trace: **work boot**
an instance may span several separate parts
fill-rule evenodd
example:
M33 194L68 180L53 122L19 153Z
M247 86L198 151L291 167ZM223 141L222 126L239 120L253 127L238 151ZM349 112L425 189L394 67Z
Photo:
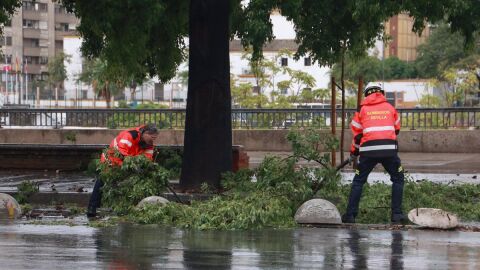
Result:
M350 215L344 214L344 216L343 214L341 218L342 222L343 223L355 223L355 219L354 217Z
M392 214L391 219L391 223L395 225L406 224L408 221L406 217L401 213L397 214Z

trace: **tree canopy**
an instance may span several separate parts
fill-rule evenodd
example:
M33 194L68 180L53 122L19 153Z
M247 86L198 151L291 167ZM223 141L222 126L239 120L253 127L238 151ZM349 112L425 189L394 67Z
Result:
M48 83L52 85L61 86L64 80L68 78L67 70L66 72L65 62L70 62L71 56L66 54L62 52L59 52L54 58L50 60L47 66L49 75L48 78Z

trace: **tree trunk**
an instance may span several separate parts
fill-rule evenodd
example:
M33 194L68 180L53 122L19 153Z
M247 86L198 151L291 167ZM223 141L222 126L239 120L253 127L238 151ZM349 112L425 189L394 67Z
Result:
M130 102L133 102L135 100L135 96L137 85L136 83L132 83L130 86Z
M232 169L232 142L231 119L231 102L229 64L229 1L219 0L190 0L190 8L189 71L188 94L186 114L186 121L184 143L184 153L180 183L181 189L198 189L204 181L212 187L220 187L221 174Z
M104 92L104 97L106 102L106 106L109 110L111 107L111 97L110 93L108 89L108 83L107 83L103 90Z
M344 82L345 80L344 76L345 58L345 49L343 49L341 63L341 92L342 98L341 102L342 102L341 112L342 116L341 127L340 150L340 157L341 161L344 161L344 146L345 126L345 120L346 116L345 107L345 86Z

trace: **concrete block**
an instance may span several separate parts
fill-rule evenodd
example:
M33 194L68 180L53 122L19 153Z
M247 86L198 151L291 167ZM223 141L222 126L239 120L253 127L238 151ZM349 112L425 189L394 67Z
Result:
M432 228L445 229L449 229L454 228L458 226L458 219L456 215L448 212L441 209L433 208L415 208L408 213L408 217L411 222L421 226Z
M21 208L19 204L13 197L9 195L4 193L0 193L0 219L13 219L19 217L21 214Z
M302 204L297 211L295 215L295 222L302 224L341 224L341 217L339 212L335 205L328 201L323 199L312 199Z
M164 205L170 202L166 199L162 197L158 196L150 196L145 198L138 203L136 207L138 208L142 208L148 204L155 205Z

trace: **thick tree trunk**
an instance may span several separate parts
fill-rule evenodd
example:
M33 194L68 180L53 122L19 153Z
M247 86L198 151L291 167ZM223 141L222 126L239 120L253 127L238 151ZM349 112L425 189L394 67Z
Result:
M204 181L214 187L219 187L221 174L232 169L232 142L231 119L231 104L229 64L229 1L221 0L191 0L190 5L189 74L187 108L184 144L184 152L180 185L182 189L198 189Z

